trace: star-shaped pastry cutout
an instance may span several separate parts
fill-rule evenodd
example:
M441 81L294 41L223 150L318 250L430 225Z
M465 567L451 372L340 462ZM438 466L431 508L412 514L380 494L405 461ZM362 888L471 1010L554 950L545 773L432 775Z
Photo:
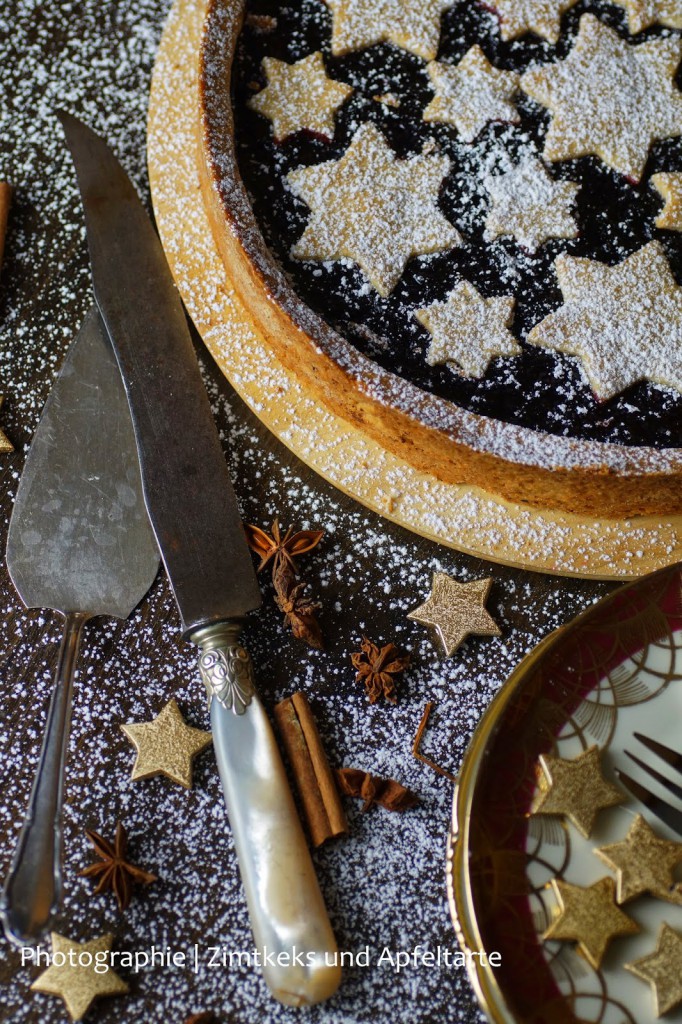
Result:
M439 189L451 165L447 156L421 154L407 159L399 159L374 124L364 124L357 131L346 153L338 160L300 168L288 174L287 180L292 189L312 210L312 216L302 236L292 249L292 258L303 260L335 260L346 257L356 262L382 297L387 296L398 281L410 256L441 251L459 244L462 238L437 207Z
M613 879L605 877L588 887L577 886L552 878L552 887L560 909L559 914L544 934L543 939L557 939L577 942L579 950L596 971L599 967L608 946L615 937L636 934L640 927L617 906L614 899L615 885Z
M327 77L321 52L317 51L291 65L274 58L265 57L261 63L267 78L267 86L248 101L248 106L271 120L275 140L279 141L296 132L304 130L332 141L335 131L334 114L353 91L351 86Z
M552 238L575 238L578 233L578 226L571 212L580 185L573 182L552 180L539 160L531 158L523 161L516 167L503 174L486 178L484 183L492 201L486 222L485 240L492 240L501 236L513 236L521 246L531 252L535 252L543 243Z
M192 766L194 758L212 742L212 736L210 732L191 727L186 724L175 699L171 699L153 721L145 723L129 723L120 727L135 746L137 753L131 776L132 780L144 779L161 773L189 790L192 786Z
M665 205L655 222L657 228L675 231L682 231L682 172L655 173L650 179L651 183L665 201Z
M682 41L678 38L657 38L634 47L590 13L581 17L578 37L566 60L529 69L521 78L521 87L532 98L550 110L553 116L546 136L544 154L546 160L557 161L591 155L598 156L610 167L635 182L641 178L653 141L682 135L682 97L673 80L682 54Z
M617 903L624 903L644 893L648 893L663 900L682 905L682 890L675 884L674 869L682 863L682 844L660 838L641 815L637 815L624 840L601 847L594 851L606 864L617 872Z
M682 0L612 0L612 2L623 8L627 14L629 32L635 34L655 24L659 24L672 28L682 29Z
M458 367L469 377L483 377L492 358L500 356L515 356L521 354L521 348L510 330L515 302L513 296L485 298L468 282L462 281L453 290L446 302L436 302L414 313L432 337L426 357L427 363L432 366L445 363L456 373Z
M52 955L60 954L59 959L65 958L64 963L52 963L31 985L32 990L61 997L73 1021L80 1021L94 1001L102 997L120 995L128 993L128 986L110 966L105 972L99 973L94 968L110 952L113 942L113 935L108 934L85 943L73 941L57 933L51 933Z
M539 760L546 781L531 813L535 814L565 815L585 838L590 837L597 815L601 809L622 804L625 795L619 789L604 778L601 769L599 747L595 745L571 760L541 754Z
M651 985L656 1007L656 1015L660 1017L682 1003L682 935L664 922L660 930L656 949L650 954L624 965L626 969Z
M432 591L427 601L410 612L407 617L422 624L434 627L443 646L446 656L450 656L469 635L498 636L502 632L484 607L493 579L485 579L461 584L444 573L434 572L432 580Z
M561 18L578 0L491 0L489 5L499 16L502 40L512 40L530 32L542 37L554 45L559 39Z
M444 10L451 6L455 0L325 0L333 18L331 49L334 56L339 56L380 43L389 42L426 60L433 60L437 54L440 35L441 16Z
M474 45L456 66L433 61L428 64L427 71L437 94L424 111L423 120L454 125L465 142L472 142L491 120L517 124L520 119L515 106L511 101L519 89L520 75L515 72L497 69L489 62L479 45Z
M561 254L555 261L555 269L565 302L530 331L527 339L529 343L578 357L584 373L598 399L608 399L638 381L647 380L682 392L682 288L677 286L661 244L654 240L614 267L593 260Z

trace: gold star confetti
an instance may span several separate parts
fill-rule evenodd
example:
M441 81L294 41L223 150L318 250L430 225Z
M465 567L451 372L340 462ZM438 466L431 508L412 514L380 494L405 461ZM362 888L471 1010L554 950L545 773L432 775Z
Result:
M578 233L578 226L570 211L580 186L573 182L552 180L539 160L532 158L521 162L518 166L503 174L485 179L484 183L492 202L486 222L485 240L493 240L501 236L512 235L524 249L534 252L546 241L553 238L575 238Z
M579 950L596 971L599 967L609 944L615 937L636 934L640 927L614 903L615 885L613 879L605 877L588 887L577 886L553 878L551 884L560 909L559 914L544 934L543 939L557 939L577 942Z
M312 209L312 216L302 236L292 249L292 258L303 260L335 260L346 257L356 262L382 297L387 296L398 281L410 256L441 251L460 244L460 235L437 208L438 194L443 179L450 169L448 156L422 154L406 159L398 159L379 130L371 124L364 124L357 131L346 153L338 160L300 168L288 174L287 180L293 191Z
M113 943L113 935L108 934L85 943L73 941L57 933L51 933L52 956L65 962L53 963L30 985L32 990L61 997L73 1021L80 1021L94 1001L102 997L126 994L129 987L108 964L108 955ZM94 968L103 962L108 966L106 971L99 973Z
M619 903L624 903L642 894L646 893L675 904L682 905L682 891L675 883L674 868L682 863L682 844L660 838L641 815L637 815L624 840L598 848L594 852L617 873L617 898Z
M144 779L161 773L189 790L192 786L192 760L212 742L211 733L186 725L175 699L171 699L160 713L151 723L129 723L120 727L135 746L137 753L131 776L132 780Z
M554 44L559 40L561 18L578 0L491 0L490 6L498 14L500 21L500 31L503 40L511 40L531 32Z
M655 952L624 965L626 969L644 981L649 982L654 998L657 1017L662 1016L682 1003L682 935L664 922L660 930Z
M491 120L516 124L520 121L515 105L510 101L519 89L520 74L495 68L487 59L480 46L474 44L457 66L431 61L426 69L436 94L424 111L423 121L455 125L465 142L472 142Z
M437 572L433 574L431 593L427 601L408 613L408 618L425 625L434 627L443 646L446 656L450 656L469 635L499 636L502 632L484 607L493 579L485 579L464 583L460 583L444 573Z
M427 60L434 59L438 49L442 11L453 5L454 0L325 0L333 17L332 38L332 54L337 57L381 42L389 42Z
M674 81L682 50L682 40L675 38L658 38L633 47L590 13L581 17L578 36L567 58L554 64L532 67L521 77L521 88L532 98L550 110L553 116L545 141L544 157L552 162L590 155L598 156L610 167L635 182L640 181L653 141L682 135L682 96Z
M574 355L580 360L583 373L599 399L608 399L638 381L647 380L682 392L682 288L677 285L660 241L652 241L614 267L593 260L561 254L554 263L565 303L529 331L528 343Z
M611 0L626 11L629 31L634 34L642 31L655 24L659 24L672 28L682 29L682 0Z
M458 365L467 376L481 378L493 357L514 356L521 354L522 350L510 330L515 301L512 296L485 298L468 282L462 281L453 290L446 302L436 302L414 314L432 336L426 359L430 366L444 363L456 372Z
M532 811L533 814L565 815L587 839L591 834L598 812L602 809L620 804L624 799L624 794L602 776L600 760L600 748L595 745L571 760L540 754L539 761L545 777L538 800Z
M656 227L667 230L682 231L682 172L656 173L650 179L651 183L665 201L665 205L655 221Z
M279 141L296 132L305 130L331 141L335 133L334 114L353 91L351 86L327 77L321 52L317 51L291 65L279 60L267 57L263 59L262 66L267 78L267 86L248 101L248 106L271 120L275 139Z

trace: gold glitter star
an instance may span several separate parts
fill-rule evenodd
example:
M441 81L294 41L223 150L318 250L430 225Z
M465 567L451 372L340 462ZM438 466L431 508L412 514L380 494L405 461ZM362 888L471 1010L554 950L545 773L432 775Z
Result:
M447 656L451 655L469 635L499 636L501 631L484 606L493 579L484 579L462 584L443 573L437 572L433 575L431 593L427 601L410 612L407 617L424 625L434 626Z
M682 392L682 288L677 285L660 241L652 241L614 267L593 260L561 254L554 263L565 303L529 331L528 343L573 355L579 359L584 374L598 398L608 399L638 381L647 380Z
M562 15L577 3L577 0L491 0L490 6L499 15L502 40L512 40L530 32L542 37L553 44L558 41L560 33L560 24Z
M624 9L627 13L629 31L634 34L640 32L654 24L659 24L672 28L682 29L682 0L611 0L616 4Z
M548 755L540 755L539 759L547 784L532 811L533 814L566 815L585 838L590 837L598 812L602 809L623 803L624 794L602 776L600 761L600 748L595 745L571 760L562 759Z
M137 753L131 776L132 780L144 779L161 773L189 790L192 786L192 764L194 758L212 742L211 733L186 725L175 699L171 699L160 713L151 723L129 723L120 727L135 746Z
M2 430L0 430L0 453L9 452L14 450L13 446ZM4 396L0 396L0 409L4 401Z
M559 914L544 934L542 939L572 940L578 942L578 949L596 971L599 967L609 944L615 937L636 934L640 928L630 917L617 907L614 900L615 886L613 879L605 877L588 887L577 886L553 878L551 884L560 909Z
M51 933L53 958L58 954L65 959L63 963L52 963L31 985L32 990L61 997L73 1021L80 1021L94 1001L102 997L126 994L129 986L108 965L108 955L113 943L113 935L108 934L85 943L75 942L57 933ZM94 968L104 962L108 969L99 974Z
M432 366L445 362L453 371L459 365L467 376L480 378L484 375L492 358L500 356L513 356L521 354L522 349L509 329L512 321L515 301L513 296L485 298L468 282L462 281L453 290L446 302L436 302L418 311L414 314L432 336L426 359L427 363Z
M248 106L271 120L275 140L279 141L296 132L305 130L331 141L335 133L334 114L353 91L351 86L327 77L321 52L317 51L291 65L279 60L267 57L263 59L262 66L267 77L267 86L248 101Z
M406 159L398 159L379 130L369 122L359 128L345 154L338 160L300 168L288 174L287 180L293 191L312 209L312 216L302 236L292 249L292 258L303 260L335 260L346 257L356 262L382 297L387 296L398 281L410 256L441 251L460 244L460 235L437 208L438 193L443 179L450 169L448 156L422 154Z
M556 63L532 67L521 77L521 88L532 98L550 110L553 116L545 141L544 157L552 162L590 155L598 156L610 167L635 182L641 178L653 141L682 135L682 96L675 84L675 74L682 55L682 41L678 38L657 38L633 47L590 13L581 17L578 36L567 58Z
M333 17L332 38L332 55L338 56L382 42L389 42L427 60L435 59L437 53L440 34L440 24L442 12L453 4L454 0L325 0Z
M656 173L650 179L651 183L665 201L665 205L655 221L656 227L675 231L682 231L682 172Z
M651 985L656 1008L656 1015L660 1017L682 1003L682 935L665 923L660 928L657 946L654 952L625 965L626 969Z
M578 226L570 211L580 186L573 182L552 180L539 160L532 158L521 162L518 166L503 174L485 179L484 184L492 199L492 203L486 222L486 239L490 240L507 235L513 236L521 246L531 252L535 252L543 243L552 238L575 238L578 233Z
M617 903L623 903L647 892L660 899L682 906L682 893L675 883L673 875L675 867L682 863L682 844L660 838L641 815L637 815L624 840L598 848L594 851L606 864L617 872Z
M515 105L510 101L519 89L520 76L515 72L497 69L487 59L480 46L474 44L457 66L431 61L426 68L437 94L423 112L423 121L455 125L465 142L472 142L490 121L497 121L517 124L520 119Z

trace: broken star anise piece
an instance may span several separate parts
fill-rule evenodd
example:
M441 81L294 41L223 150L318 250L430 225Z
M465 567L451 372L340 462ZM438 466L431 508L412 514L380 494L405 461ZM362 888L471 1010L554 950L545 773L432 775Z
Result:
M258 571L264 568L270 560L274 558L273 574L282 562L288 564L293 572L297 571L295 559L315 548L322 538L324 531L300 531L293 534L293 528L289 527L283 537L277 519L271 525L271 535L253 525L245 525L246 538L249 545L261 558Z
M116 827L115 841L112 843L93 830L86 829L86 834L93 846L100 860L81 871L81 876L99 879L95 893L111 890L115 895L120 910L125 910L130 903L134 883L138 882L147 885L157 880L157 876L130 863L126 860L127 844L127 836L124 826L119 822Z
M392 642L380 648L363 636L360 651L351 654L352 665L356 670L356 680L364 683L366 693L372 705L382 696L389 702L394 704L398 701L395 692L395 677L404 671L410 660L409 654L402 654Z
M273 574L273 581L275 588L275 599L278 606L284 614L286 624L290 626L295 637L303 640L316 649L323 649L323 642L320 627L316 617L316 612L320 609L321 605L304 594L307 584L303 582L296 584L295 579L286 565L282 564Z
M337 783L342 794L363 799L364 803L361 811L366 812L372 805L377 804L389 810L400 812L415 806L420 801L416 794L395 780L382 778L363 771L359 769L345 768L336 770Z

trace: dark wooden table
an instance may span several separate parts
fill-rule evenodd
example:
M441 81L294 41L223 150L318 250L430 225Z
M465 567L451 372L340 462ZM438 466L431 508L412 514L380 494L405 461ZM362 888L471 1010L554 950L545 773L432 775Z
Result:
M289 454L254 418L224 380L197 338L197 347L245 519L266 527L276 515L282 524L327 529L325 541L304 563L311 589L322 601L326 652L313 652L284 631L266 579L264 608L246 630L267 705L296 689L307 692L333 764L354 766L397 778L421 794L421 806L403 816L349 806L350 836L314 855L341 949L358 951L369 945L371 966L349 969L337 998L306 1015L311 1022L354 1024L365 1021L470 1022L479 1019L475 1000L463 970L411 967L397 973L381 954L426 945L456 948L445 897L444 857L453 786L411 757L412 739L427 699L437 704L423 746L434 759L455 772L472 731L499 686L523 655L547 633L609 590L608 584L567 580L493 566L430 543L389 524L342 496ZM162 575L128 622L97 620L86 628L77 686L66 799L65 904L56 930L82 941L111 930L118 949L201 949L202 970L159 968L126 975L131 994L96 1004L87 1019L122 1024L183 1021L189 1013L212 1008L220 1021L295 1021L301 1014L272 1003L258 974L244 969L208 968L209 946L239 952L252 946L212 751L196 760L194 790L187 792L163 778L131 783L132 750L118 726L129 721L148 721L175 695L189 723L207 727L205 700L196 672L196 654L180 640L175 605ZM127 0L50 4L3 0L0 6L0 176L17 187L0 287L0 368L5 402L1 423L17 449L0 461L3 543L24 456L56 372L91 299L81 213L73 176L54 114L60 105L81 116L110 140L148 202L144 140L149 77L168 4L165 0ZM0 825L3 837L0 870L4 875L25 808L39 748L60 631L56 615L23 610L3 566L0 570L0 677ZM436 568L463 580L493 576L489 608L502 627L501 638L472 638L448 661L442 661L423 628L406 620L406 612L424 599ZM83 830L89 826L111 836L118 818L128 826L132 858L160 876L122 915L109 894L93 898L91 883L77 874L92 858ZM380 643L393 641L412 652L412 665L400 684L398 706L368 705L348 659L364 633ZM19 954L2 940L0 1018L13 1024L50 1024L67 1018L60 1000L28 991L38 969L21 965Z

